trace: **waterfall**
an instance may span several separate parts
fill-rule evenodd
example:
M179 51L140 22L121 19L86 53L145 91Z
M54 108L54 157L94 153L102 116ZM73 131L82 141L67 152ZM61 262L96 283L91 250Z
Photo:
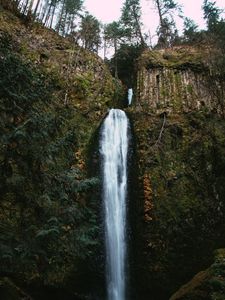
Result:
M131 105L133 96L133 90L134 89L130 88L128 90L128 105Z
M127 160L129 123L125 113L121 110L117 109L111 109L103 124L101 135L101 144L100 149L103 162L103 191L105 214L105 235L107 262L106 263L108 300L125 300L125 281L126 276L125 272L126 258L126 205L127 183Z

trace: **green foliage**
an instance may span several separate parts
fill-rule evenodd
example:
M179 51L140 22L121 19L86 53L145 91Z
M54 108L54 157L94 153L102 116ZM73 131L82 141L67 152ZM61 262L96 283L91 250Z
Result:
M215 26L218 24L222 10L217 7L216 8L216 4L215 0L214 2L208 0L204 0L203 6L202 6L204 14L204 19L206 20L208 28L209 31L213 31L215 30Z
M176 28L175 23L173 19L169 20L170 19L166 17L164 18L163 18L160 26L159 26L157 31L158 39L157 47L169 47L175 44L177 39L178 39L178 33Z
M60 7L60 11L57 24L56 25L56 30L63 35L64 35L74 29L74 23L76 18L81 11L82 10L83 0L60 0L58 4L58 7Z
M114 21L114 22L107 24L104 29L104 36L106 41L113 44L114 46L114 44L122 39L124 35L124 33L121 27L119 22Z
M144 267L145 272L141 280L147 276L146 284L151 281L153 288L152 292L157 291L156 295L160 299L165 299L181 285L199 271L206 268L210 264L212 254L215 249L224 245L225 215L224 181L225 177L225 160L224 141L225 131L224 120L214 115L203 112L191 112L185 115L171 116L167 118L160 143L156 144L162 125L162 120L155 118L151 121L143 118L143 128L145 135L141 133L142 127L138 126L141 143L141 169L144 174L149 174L151 185L151 199L153 207L150 215L151 219L147 221L143 235L145 243L144 250L146 254L144 261L148 261L148 266ZM224 277L222 265L215 265L218 269L218 276Z
M96 18L89 14L86 14L82 19L81 23L81 27L80 32L82 43L83 41L84 48L89 50L92 51L98 52L98 48L100 47L101 43L101 36L100 38L101 27L100 23Z
M154 3L158 13L160 21L160 24L157 31L158 37L159 37L158 42L158 46L161 47L169 47L174 44L176 40L178 35L174 19L174 14L178 13L180 17L182 12L181 7L178 3L173 0L154 0Z
M162 16L163 16L169 13L173 10L180 9L180 8L176 1L172 0L159 0L157 4L160 7Z
M212 2L208 0L204 0L203 7L204 17L207 23L207 30L205 34L205 41L214 46L210 49L209 63L211 66L212 73L215 77L221 87L222 91L224 87L225 61L225 20L221 16L222 10L216 6L216 2ZM222 95L220 101L224 107L224 95Z
M130 45L125 44L121 44L121 45L117 52L111 60L109 64L112 71L112 73L114 73L114 69L115 61L117 61L118 67L118 76L121 81L128 87L131 87L135 85L136 62L136 61L141 54L143 50L142 46Z
M225 20L221 20L217 22L217 23L213 25L213 29L207 33L207 37L214 46L214 47L211 51L210 56L212 71L219 81L221 86L223 87L224 85L225 64Z
M109 23L109 24L105 26L104 30L105 48L107 43L111 46L113 45L114 49L114 55L118 54L117 53L118 48L122 41L124 37L124 30L119 22L113 21L115 22ZM114 73L115 77L118 78L118 73L117 68L118 70L118 65L116 59L112 62L114 62Z
M184 37L185 41L192 43L196 41L198 33L197 30L198 26L196 25L192 19L186 17L184 20L184 31L183 29Z
M53 93L57 86L57 82L50 81L44 74L39 72L28 63L24 62L12 51L11 37L0 34L0 105L1 109L0 132L1 136L0 159L0 191L1 203L0 218L1 242L0 253L1 271L12 276L19 276L26 281L39 280L52 284L59 283L71 272L77 267L77 261L83 260L92 255L97 246L96 237L98 230L96 223L96 216L91 204L85 205L83 195L99 184L96 178L85 179L83 173L76 165L75 153L78 148L76 125L73 120L75 112L72 108L66 108L54 98Z
M120 23L123 29L124 38L130 43L145 46L145 42L142 34L141 25L142 27L141 18L141 10L140 1L138 0L126 0L124 3L122 10L122 14L121 16Z

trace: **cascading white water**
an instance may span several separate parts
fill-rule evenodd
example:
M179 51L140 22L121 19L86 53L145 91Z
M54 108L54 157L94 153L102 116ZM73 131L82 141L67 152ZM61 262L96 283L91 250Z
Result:
M111 109L104 122L101 134L101 142L100 149L103 159L103 192L105 212L105 233L107 262L107 286L108 300L125 300L125 282L126 248L126 205L127 183L127 163L128 141L128 137L129 123L125 113L121 110L117 109Z
M133 90L134 89L130 88L128 90L128 105L131 105L133 96Z

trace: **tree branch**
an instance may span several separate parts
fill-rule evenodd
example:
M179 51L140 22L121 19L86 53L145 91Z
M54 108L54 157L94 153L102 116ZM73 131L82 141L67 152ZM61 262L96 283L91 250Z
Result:
M165 127L166 121L166 114L164 111L164 115L163 113L164 117L163 122L160 132L159 136L155 144L156 147L160 142L162 137L162 135Z

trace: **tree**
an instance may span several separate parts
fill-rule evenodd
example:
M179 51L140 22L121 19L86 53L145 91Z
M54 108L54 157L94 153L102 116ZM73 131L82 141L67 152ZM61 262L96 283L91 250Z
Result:
M80 35L83 45L84 48L89 50L91 51L98 52L99 47L101 44L101 39L100 35L101 29L101 25L99 21L94 17L91 15L87 13L86 14L82 19L81 24Z
M143 45L144 47L146 44L142 33L141 26L142 26L141 19L141 11L140 0L126 0L124 4L122 9L122 13L120 21L120 23L123 28L124 36L128 41L132 43L132 42Z
M37 14L37 13L41 3L41 0L37 0L36 5L34 11L34 15L36 18Z
M176 34L176 28L174 20L174 15L176 12L180 14L181 12L181 7L173 0L153 0L159 16L159 20L160 22L158 30L159 42L159 46L163 47L167 47L171 46L173 39L173 35Z
M164 19L163 17L162 25L160 25L157 31L158 37L158 46L163 47L170 47L178 37L178 33L176 28L175 23L173 19L169 20L166 16Z
M135 86L136 74L137 70L136 66L136 62L138 58L141 54L143 50L142 46L140 45L135 45L121 44L117 52L114 56L112 60L116 60L117 64L117 68L118 76L122 83L128 87L132 87ZM114 65L112 65L110 70L114 70Z
M216 1L212 2L208 0L204 0L203 6L202 6L204 14L204 19L206 20L208 29L209 31L213 31L218 23L220 18L220 14L222 13L222 10L217 7L216 6Z
M114 22L107 24L104 29L104 34L105 44L109 43L109 45L113 45L114 49L114 55L116 58L117 48L118 50L118 45L121 41L124 35L124 33L121 27L119 22L114 21ZM117 60L115 59L114 63L115 69L115 76L117 79L118 75L117 64Z
M50 27L50 28L54 27L60 34L65 35L72 31L74 27L75 19L81 14L83 4L83 0L9 0L9 3L11 3L19 9L22 14L26 16L28 21L31 20L38 19L46 26ZM7 0L0 0L5 2ZM7 7L10 7L8 3ZM54 21L57 19L57 22Z
M184 41L187 42L191 42L191 43L195 41L197 37L198 33L197 28L198 30L198 27L192 19L186 17L184 20L184 28L183 32L184 36Z
M224 111L225 104L224 101L224 95L225 81L224 82L225 70L225 20L221 18L222 9L218 8L215 1L213 2L208 0L204 0L203 6L202 7L204 15L204 19L206 20L207 25L207 29L206 33L205 38L208 43L213 46L209 47L208 57L210 68L211 73L213 78L216 85L220 86L220 88L216 94L217 99L222 111Z
M38 281L47 283L56 281L58 285L59 278L64 278L79 265L78 261L91 255L96 245L97 219L89 201L88 206L80 201L81 194L95 186L96 188L98 182L96 178L85 179L85 175L80 168L76 156L78 149L78 129L74 122L75 111L72 107L68 109L57 100L53 92L59 83L54 79L50 79L38 70L36 66L24 61L13 50L11 37L7 34L0 34L0 92L0 103L1 109L0 132L0 193L1 197L0 214L1 241L0 246L0 273L13 278L19 278L25 282Z
M53 25L53 21L55 14L55 12L57 7L60 2L60 0L47 0L45 4L44 13L43 12L42 22L43 22L45 26L49 26L51 29ZM35 12L34 15L36 16Z
M63 35L68 34L72 29L73 31L74 22L75 18L79 15L82 9L83 1L84 0L63 0L61 4L61 6L57 24L56 27L57 31Z

